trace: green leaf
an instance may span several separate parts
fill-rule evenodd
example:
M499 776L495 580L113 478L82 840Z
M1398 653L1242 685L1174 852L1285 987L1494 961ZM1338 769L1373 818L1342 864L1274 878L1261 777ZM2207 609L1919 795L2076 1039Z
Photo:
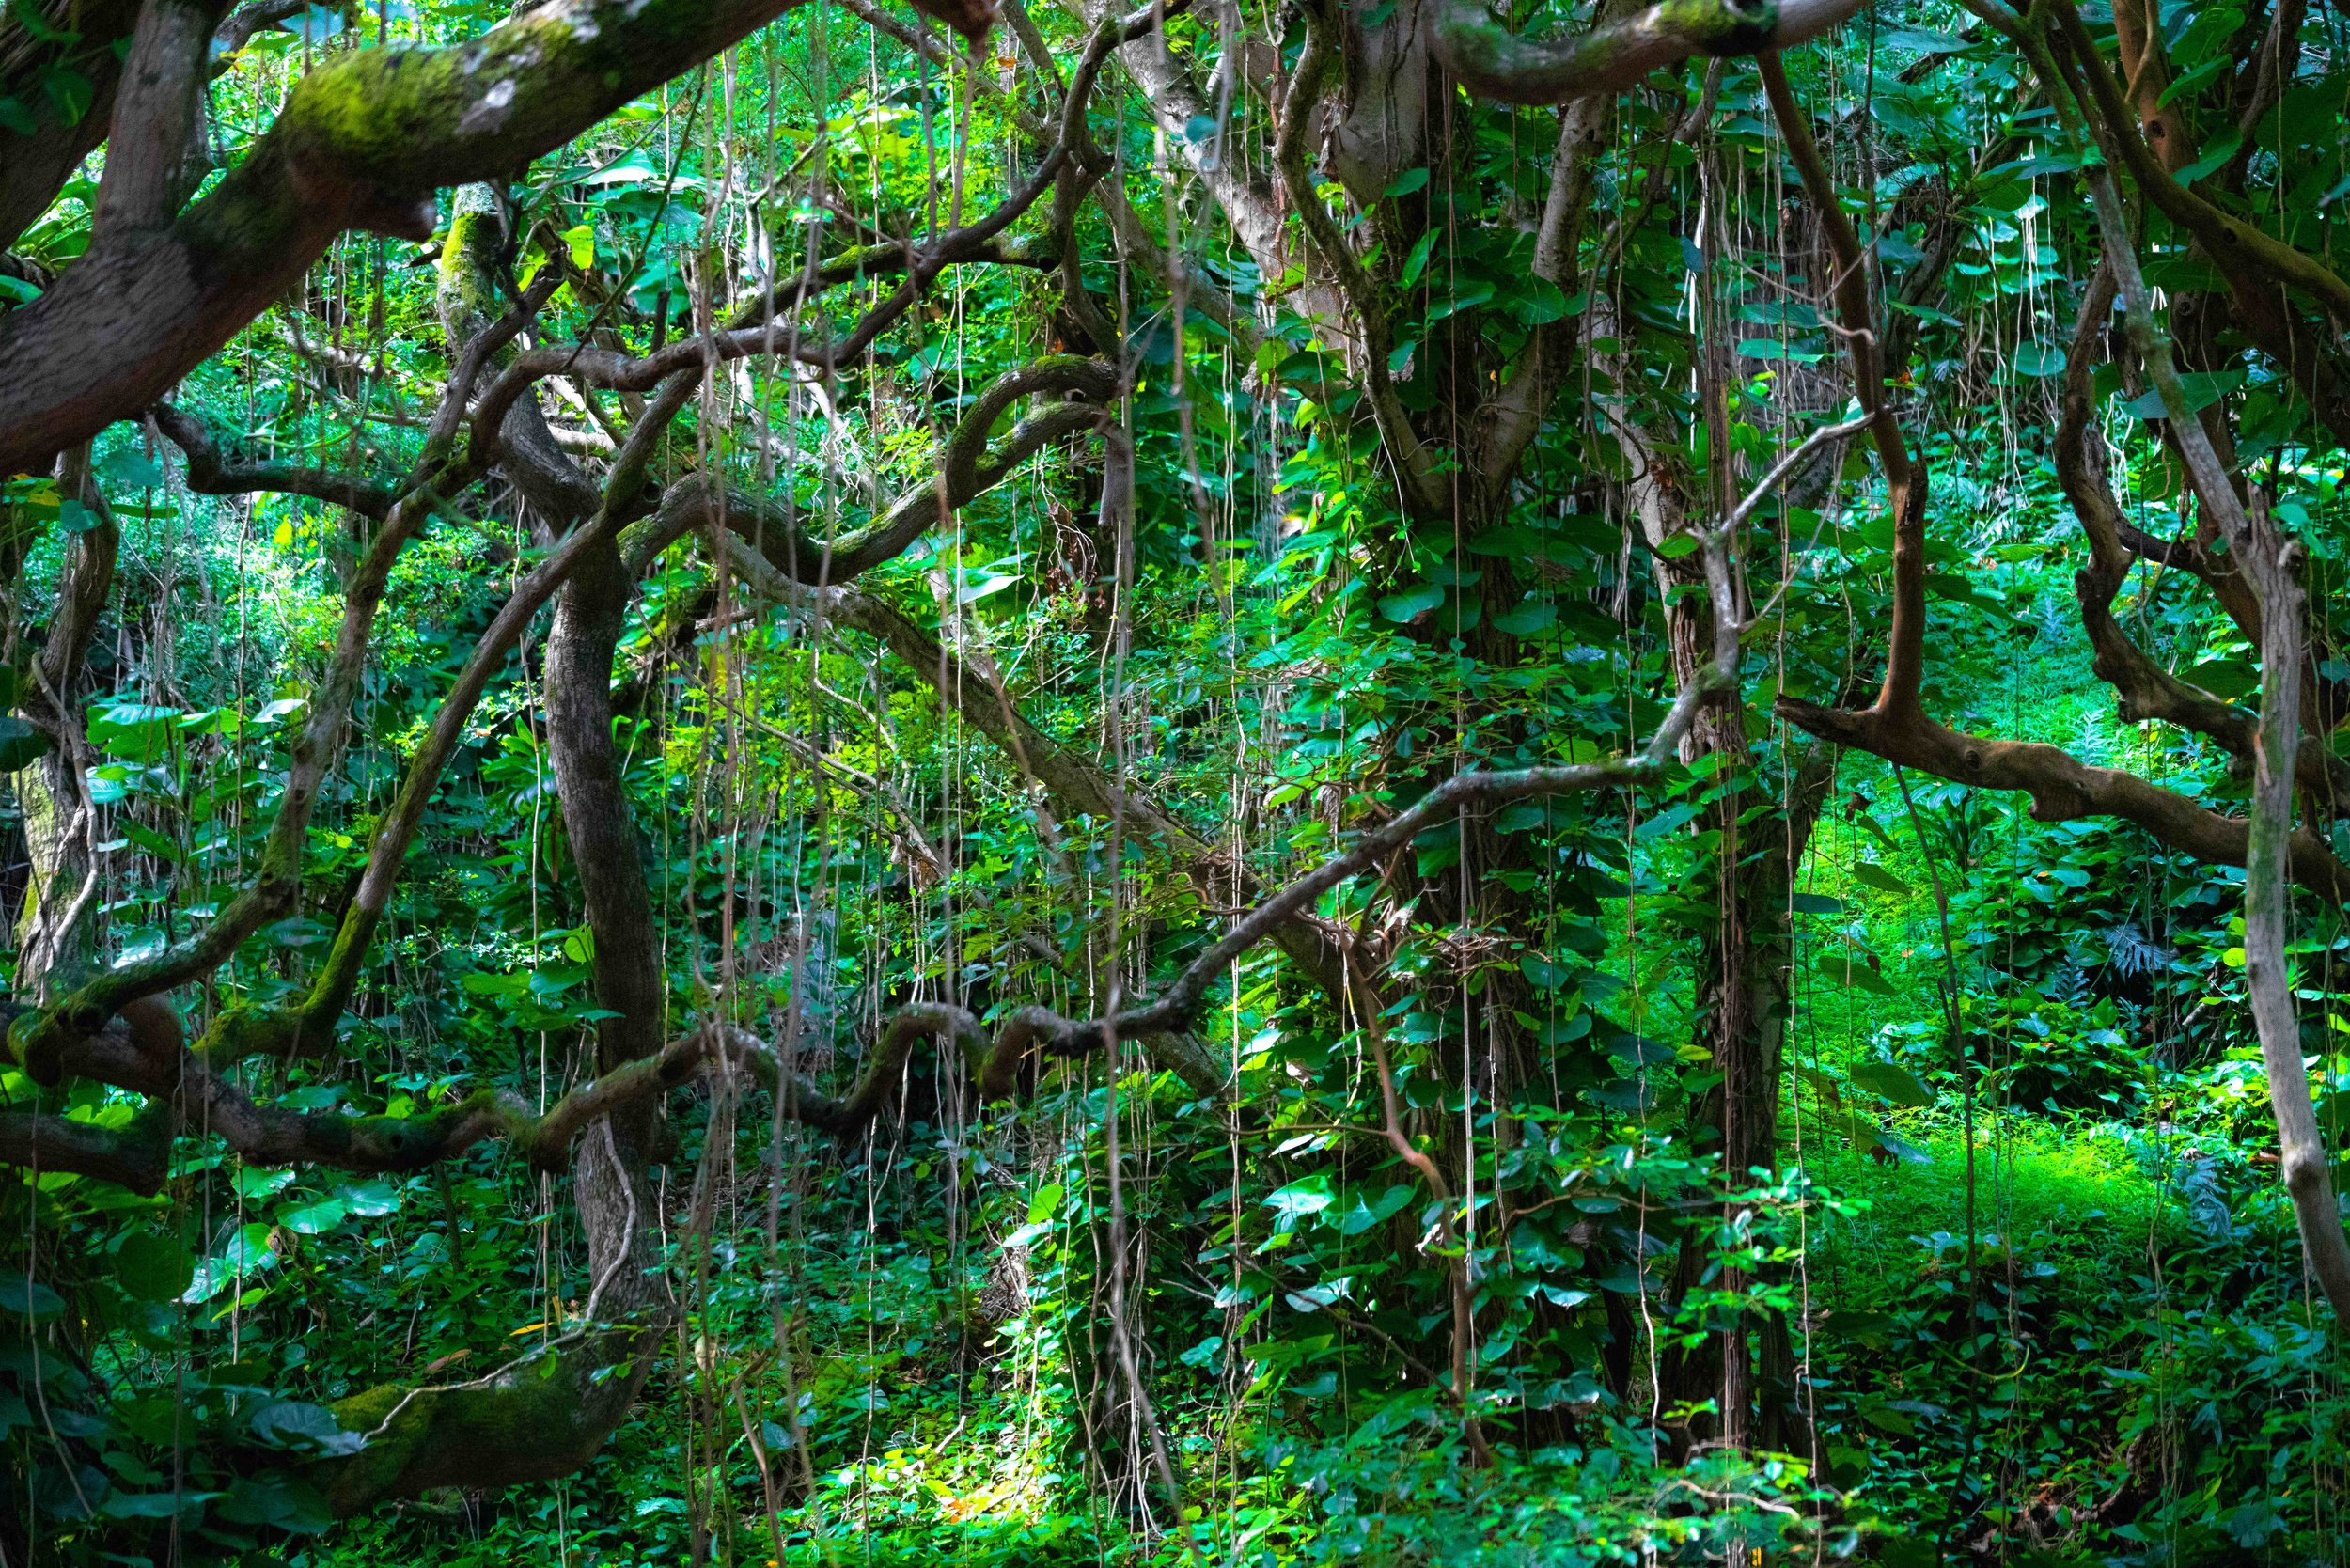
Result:
M67 1309L64 1298L46 1285L20 1275L0 1277L0 1310L17 1316L40 1321L61 1315Z
M2216 403L2243 384L2245 377L2241 371L2224 372L2186 372L2179 376L2182 390L2190 411L2198 412ZM2159 389L2151 389L2125 404L2125 411L2138 419L2150 420L2169 417Z
M263 1404L252 1414L247 1426L255 1441L262 1445L314 1457L336 1456L356 1452L364 1444L364 1434L345 1430L332 1412L321 1405L298 1401L280 1401Z
M1915 52L1922 55L1935 55L1961 53L1971 47L1965 39L1924 27L1900 26L1887 29L1878 39L1883 44Z
M1877 969L1850 950L1846 949L1823 953L1815 964L1819 972L1838 983L1883 996L1896 996L1895 989Z
M1878 1130L1870 1135L1870 1140L1875 1147L1901 1163L1921 1165L1931 1163L1930 1158L1925 1152L1896 1134L1886 1130Z
M141 851L166 863L178 864L184 858L178 846L153 830L134 822L124 822L121 827L127 839Z
M115 1278L128 1294L142 1300L167 1302L179 1297L193 1278L194 1261L187 1248L174 1238L148 1231L133 1231L122 1239L115 1253Z
M1354 1194L1352 1201L1341 1214L1339 1223L1340 1233L1349 1236L1355 1235L1384 1223L1409 1204L1414 1195L1414 1189L1404 1185L1392 1185L1374 1203L1365 1204L1358 1191Z
M2212 695L2225 700L2232 701L2249 696L2259 685L2259 672L2256 666L2245 660L2222 657L2200 662L2181 672L2185 678Z
M1910 886L1882 865L1874 862L1862 862L1853 867L1853 873L1856 879L1879 890L1899 895L1908 895L1912 890Z
M1519 967L1530 985L1539 990L1548 991L1559 989L1567 983L1567 971L1552 959L1534 953L1521 955Z
M2232 130L2213 141L2199 159L2177 171L2175 178L2180 183L2190 186L2220 169L2235 157L2242 145L2242 132Z
M1496 291L1492 284L1479 280L1466 280L1450 295L1438 301L1432 306L1427 319L1432 323L1457 313L1475 308L1491 301Z
M1421 584L1408 589L1380 598L1377 605L1380 615L1392 622L1406 623L1442 604L1444 598L1444 589L1439 584Z
M2062 345L2031 342L2019 345L2013 357L2013 368L2018 375L2034 378L2044 378L2060 375L2067 367L2067 352Z
M126 703L104 707L89 720L88 736L92 744L109 755L133 762L145 763L154 760L169 745L180 710L146 704Z
M18 772L52 750L55 743L27 721L12 714L0 714L0 775Z
M269 1227L258 1224L248 1224L242 1227L218 1255L204 1259L194 1271L192 1280L179 1299L190 1306L205 1304L248 1275L275 1267L278 1260L267 1242Z
M139 446L120 445L114 447L99 464L100 473L115 489L135 491L153 488L163 483L164 475L161 464Z
M314 1487L297 1479L270 1472L261 1476L239 1478L214 1506L219 1517L236 1524L271 1526L294 1533L318 1533L333 1523L333 1514Z
M1740 357L1767 362L1783 362L1802 364L1816 363L1825 357L1822 353L1799 350L1771 338L1749 338L1741 340L1736 346Z
M1505 807L1493 820L1494 830L1507 834L1528 831L1544 826L1552 821L1552 815L1547 803L1539 801L1515 801Z
M1314 1175L1277 1189L1263 1200L1266 1206L1276 1211L1282 1230L1292 1230L1300 1219L1320 1213L1332 1205L1337 1200L1331 1179L1325 1175Z
M1498 630L1512 635L1523 636L1532 635L1547 630L1557 622L1558 607L1555 599L1543 598L1528 600L1494 617L1492 624Z
M99 1511L103 1516L118 1519L165 1519L184 1513L192 1514L201 1507L202 1494L144 1493L129 1493L110 1491Z
M401 1204L401 1188L388 1180L378 1178L343 1184L337 1194L350 1215L364 1217L379 1217L396 1213Z
M511 974L468 973L460 978L463 990L476 995L502 996L519 996L527 994L530 988L531 977L528 972Z
M1440 231L1432 227L1418 241L1408 254L1400 279L1402 287L1408 289L1416 284L1425 270Z
M72 67L53 64L42 75L42 87L62 122L68 127L76 126L87 112L94 99L95 87L90 78Z
M234 1186L239 1195L247 1199L260 1199L272 1196L291 1184L296 1174L290 1169L248 1166L238 1170L233 1180Z
M1855 1087L1877 1095L1898 1105L1920 1107L1934 1104L1934 1093L1914 1074L1897 1064L1869 1061L1856 1064L1849 1071L1849 1078Z
M1568 304L1564 295L1551 280L1529 274L1512 290L1505 304L1509 313L1523 323L1531 326L1545 325L1562 319L1567 313Z
M0 129L20 136L29 137L35 135L39 128L38 119L23 102L13 97L0 97Z
M277 1217L279 1224L289 1231L300 1235L318 1235L336 1229L347 1218L347 1209L340 1200L331 1198L281 1210Z

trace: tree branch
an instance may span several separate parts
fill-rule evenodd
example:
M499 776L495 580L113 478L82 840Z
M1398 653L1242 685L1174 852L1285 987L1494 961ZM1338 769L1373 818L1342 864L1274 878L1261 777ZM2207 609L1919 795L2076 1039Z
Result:
M1635 86L1651 71L1700 55L1735 56L1790 48L1840 25L1861 8L1862 0L1677 0L1652 6L1633 18L1572 38L1530 39L1511 34L1476 0L1442 0L1434 27L1434 47L1449 71L1474 93L1518 105L1556 104L1593 93L1611 93Z
M380 523L386 518L395 501L393 488L361 477L322 468L251 462L233 452L225 452L203 420L168 402L156 403L150 415L158 432L181 449L186 458L186 482L189 489L202 494L227 496L261 493L299 495L339 506Z
M2198 240L2235 292L2234 277L2248 269L2303 293L2335 315L2350 314L2350 285L2319 259L2231 214L2179 183L2137 130L2137 120L2071 0L2049 0L2048 10L2059 24L2067 53L2079 70L2092 125L2108 157L2115 157L2128 168L2134 182L2151 203Z
M848 535L811 541L802 530L796 509L706 478L681 481L683 490L652 519L630 530L621 546L631 576L641 576L664 550L689 532L717 525L731 529L748 541L771 566L793 582L814 585L850 581L900 555L928 531L951 525L955 511L974 500L1046 446L1097 427L1121 384L1108 365L1082 356L1058 354L1007 372L981 391L940 448L938 477L908 488L882 515ZM992 429L1017 400L1056 392L1083 400L1053 404L1019 421L1001 442L990 447Z
M633 99L723 50L791 7L794 0L551 0L460 46L372 48L343 55L306 75L269 131L236 167L158 234L102 243L75 263L53 290L0 319L0 471L21 471L149 405L299 280L337 234L353 227L420 239L431 231L434 189L509 176Z
M169 1168L169 1140L161 1127L146 1117L118 1130L37 1112L0 1112L0 1165L45 1173L71 1173L117 1184L149 1197L162 1189Z
M157 952L76 982L71 992L37 1015L19 1019L9 1031L9 1044L36 1082L56 1082L58 1052L72 1036L93 1034L127 1004L214 971L254 932L290 908L299 893L303 847L312 808L359 689L374 621L399 555L431 517L431 501L415 494L452 432L465 397L490 355L519 330L539 301L528 295L515 309L479 335L461 356L415 478L391 509L346 586L343 616L326 671L312 694L308 714L297 738L254 882L196 930Z
M1315 185L1308 161L1308 143L1328 69L1336 59L1331 20L1321 4L1304 7L1305 39L1282 103L1274 157L1313 254L1338 281L1340 293L1353 311L1363 344L1360 371L1374 419L1398 469L1409 505L1422 515L1438 516L1449 511L1449 493L1395 391L1390 359L1394 346L1387 307L1377 287L1339 229Z
M1759 58L1760 74L1788 151L1826 235L1837 267L1833 296L1852 362L1858 401L1872 417L1871 431L1886 478L1888 503L1895 522L1892 619L1888 636L1886 674L1875 706L1879 713L1919 714L1926 618L1924 522L1929 478L1924 465L1912 460L1889 398L1867 259L1776 52Z

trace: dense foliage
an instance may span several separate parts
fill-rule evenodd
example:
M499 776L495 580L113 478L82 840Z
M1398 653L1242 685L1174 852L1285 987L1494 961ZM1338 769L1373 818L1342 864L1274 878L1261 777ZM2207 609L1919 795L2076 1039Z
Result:
M1468 0L1064 6L621 0L13 0L0 15L0 887L10 906L0 1121L0 1563L1706 1563L2334 1564L2350 1554L2345 1238L2330 1155L2350 1135L2350 781L2344 282L2350 10L2138 0L1527 6L1498 24Z

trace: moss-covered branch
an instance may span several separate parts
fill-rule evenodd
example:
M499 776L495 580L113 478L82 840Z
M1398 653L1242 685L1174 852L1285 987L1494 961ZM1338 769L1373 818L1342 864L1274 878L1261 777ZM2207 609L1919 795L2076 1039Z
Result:
M553 0L466 43L440 48L397 46L347 53L312 71L298 84L274 125L237 167L156 235L126 235L92 249L43 297L0 319L0 472L20 472L153 402L300 278L339 232L355 227L421 239L431 230L435 189L512 175L623 104L715 55L789 8L794 0ZM950 24L979 25L984 7L928 0Z
M340 1426L362 1440L354 1452L310 1462L301 1472L337 1517L351 1517L383 1502L455 1485L478 1492L561 1478L588 1464L635 1400L658 1350L665 1314L656 1309L627 1323L584 1325L479 1378L446 1385L385 1385L337 1401L330 1407Z
M1528 38L1512 34L1477 0L1446 0L1434 23L1434 46L1449 71L1474 93L1512 103L1554 104L1589 94L1618 91L1634 86L1652 71L1697 56L1747 55L1793 46L1838 26L1861 8L1860 0L1664 0L1634 15L1571 38Z
M109 1127L33 1111L0 1112L0 1165L43 1173L72 1173L112 1183L144 1196L160 1191L168 1170L169 1142L166 1127L156 1118L144 1116L123 1127Z

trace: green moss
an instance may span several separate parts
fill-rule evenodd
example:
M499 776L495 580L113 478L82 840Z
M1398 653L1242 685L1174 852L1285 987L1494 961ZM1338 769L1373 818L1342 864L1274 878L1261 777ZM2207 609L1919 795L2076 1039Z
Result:
M633 1401L646 1352L658 1341L649 1325L631 1324L572 1335L478 1380L438 1387L380 1386L330 1405L341 1426L368 1438L356 1453L315 1463L305 1473L337 1515L349 1516L391 1497L414 1496L442 1486L492 1487L566 1474L586 1461Z
M498 251L505 243L504 226L488 187L474 184L462 190L452 207L447 234L437 262L436 306L452 346L476 333L495 314L497 306L492 283Z
M1767 46L1777 24L1778 8L1775 0L1663 0L1657 7L1657 20L1667 28L1691 39L1705 54L1722 55L1747 55Z

